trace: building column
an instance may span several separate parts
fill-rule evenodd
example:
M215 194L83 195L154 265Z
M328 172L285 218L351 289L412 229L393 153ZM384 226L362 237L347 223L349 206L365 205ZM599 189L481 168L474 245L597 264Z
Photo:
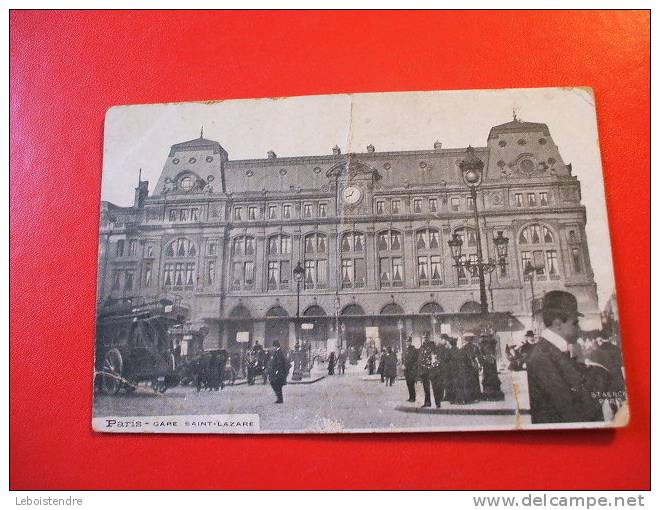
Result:
M415 251L414 246L415 242L414 235L414 231L411 226L407 226L404 230L404 253L403 251L404 259L405 288L416 288L416 276L417 266L415 256Z
M294 349L296 342L296 335L295 318L291 319L290 319L288 324L289 326L289 333L288 340L289 344L288 348L290 351Z
M253 345L258 340L261 345L265 346L265 320L255 320L253 324Z
M254 274L255 282L255 292L262 292L266 289L265 280L265 275L267 272L267 267L265 237L263 230L255 236L255 276Z

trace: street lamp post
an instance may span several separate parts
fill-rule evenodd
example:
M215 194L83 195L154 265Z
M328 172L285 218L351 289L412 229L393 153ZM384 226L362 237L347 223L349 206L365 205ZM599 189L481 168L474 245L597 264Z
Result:
M448 242L456 268L462 267L470 273L476 269L479 278L480 298L480 312L483 318L488 315L488 300L486 291L485 274L490 273L499 265L503 267L506 263L509 239L503 236L503 231L498 231L498 235L494 239L497 252L497 260L493 259L484 260L481 241L481 232L477 202L477 191L482 182L484 163L476 156L473 148L469 146L466 152L466 157L459 164L464 182L469 189L473 206L477 251L477 259L475 263L470 260L461 260L461 250L463 243L458 234L454 233L452 237Z
M293 271L293 276L296 283L296 294L297 298L296 311L296 322L295 326L296 332L296 342L299 343L300 318L300 285L303 279L304 275L304 269L299 260L296 266Z

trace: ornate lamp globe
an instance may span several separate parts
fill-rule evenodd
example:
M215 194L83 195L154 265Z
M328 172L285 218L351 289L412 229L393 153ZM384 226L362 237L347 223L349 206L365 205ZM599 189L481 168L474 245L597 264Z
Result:
M457 233L454 233L451 240L447 241L450 248L452 257L457 262L460 258L461 254L461 250L463 242Z
M301 282L303 278L304 274L304 268L302 267L300 262L299 261L293 271L294 280L297 282Z
M494 243L496 247L497 253L499 259L506 259L508 252L508 245L509 239L503 236L503 231L498 231L498 235L494 239Z
M466 150L466 156L459 164L459 168L461 169L464 182L469 188L477 188L481 183L484 164L476 155L473 147L469 146Z

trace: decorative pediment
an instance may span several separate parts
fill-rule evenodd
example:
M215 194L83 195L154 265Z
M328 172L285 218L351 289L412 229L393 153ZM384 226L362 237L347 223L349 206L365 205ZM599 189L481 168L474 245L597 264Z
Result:
M381 179L381 176L377 169L360 161L349 159L349 161L337 163L327 170L326 175L327 177L335 179L340 178L345 178L348 180L352 180L357 177L369 177L375 181Z

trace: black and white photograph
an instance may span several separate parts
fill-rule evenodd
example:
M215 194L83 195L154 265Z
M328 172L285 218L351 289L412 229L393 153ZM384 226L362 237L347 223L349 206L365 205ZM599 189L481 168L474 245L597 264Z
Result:
M94 431L140 433L355 433L621 427L628 423L627 396L597 126L597 107L589 88L524 89L354 94L111 107L106 113L98 265L93 414Z

